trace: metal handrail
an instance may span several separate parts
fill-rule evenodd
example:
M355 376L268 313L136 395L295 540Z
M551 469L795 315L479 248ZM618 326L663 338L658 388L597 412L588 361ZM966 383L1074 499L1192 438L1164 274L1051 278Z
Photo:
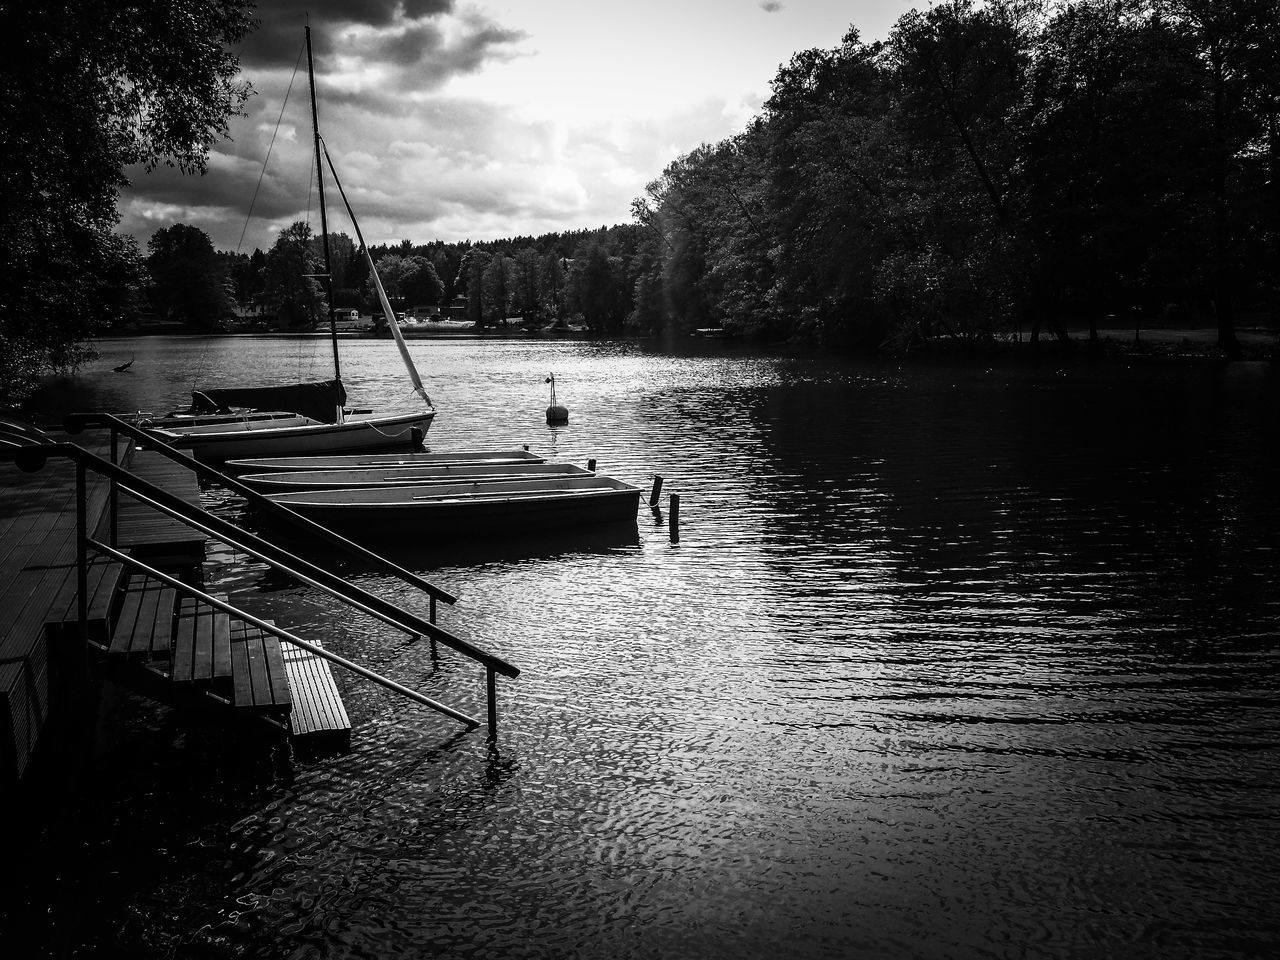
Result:
M156 569L119 550L88 537L85 543L102 554L141 571L176 590L246 622L287 642L310 652L357 674L383 687L468 725L472 728L479 726L480 721L438 702L416 691L310 642L198 589Z
M235 526L225 519L206 513L207 524L185 516L173 505L143 494L122 481L119 488L139 502L184 523L195 530L245 553L309 585L333 594L341 594L346 590L365 592L321 568L312 566L312 576L291 566L283 557L305 566L307 562ZM408 634L416 636L423 632L421 626L411 626L384 609L370 606L355 597L342 596L348 604ZM427 622L428 636L488 665L483 653L431 622ZM244 539L228 533L228 529L236 530ZM399 610L396 606L383 601L386 606ZM270 549L254 546L255 542ZM161 491L169 497L175 497L166 491ZM373 594L367 594L371 598L379 599ZM278 552L280 556L269 555Z
M439 600L451 604L457 603L456 596L377 553L366 548L317 523L289 508L266 497L237 479L179 451L151 432L113 414L103 413L76 413L64 418L64 428L73 435L91 427L109 427L112 432L112 462L116 462L115 439L117 431L146 444L148 448L193 471L198 476L231 489L256 506L264 508L298 528L315 535L335 546L428 593L434 601Z
M0 459L12 461L28 473L40 469L50 457L64 457L76 463L77 478L78 604L81 627L87 622L86 589L86 555L89 545L114 557L121 553L113 547L89 538L85 526L86 468L90 468L130 496L196 529L252 556L410 634L427 636L482 664L486 670L490 739L496 738L496 708L495 675L499 673L510 678L519 677L520 669L437 626L245 530L200 508L73 443L57 442L0 450ZM280 628L272 628L241 610L225 605L228 612L275 633ZM338 657L318 647L312 651L331 659ZM350 665L359 674L373 673L356 664ZM457 713L462 721L474 725L473 719ZM283 638L292 643L300 640L291 634ZM383 686L396 683L382 677ZM441 707L432 701L427 706Z

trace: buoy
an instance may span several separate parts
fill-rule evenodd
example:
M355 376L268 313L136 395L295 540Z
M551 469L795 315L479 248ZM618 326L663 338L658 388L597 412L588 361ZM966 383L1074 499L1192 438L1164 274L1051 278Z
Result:
M546 410L546 420L548 424L567 423L569 418L567 408L557 403L556 399L554 374L549 374L545 382L550 384L551 388L550 395L550 404Z

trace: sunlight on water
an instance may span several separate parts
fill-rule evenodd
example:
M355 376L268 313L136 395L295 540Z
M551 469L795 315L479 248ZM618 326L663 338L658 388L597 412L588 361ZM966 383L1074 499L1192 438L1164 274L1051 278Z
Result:
M436 450L528 444L537 453L599 469L645 488L665 478L659 512L642 505L635 528L492 544L444 541L412 529L385 550L463 598L440 613L444 625L520 666L521 679L500 682L501 753L488 756L482 737L343 677L355 746L346 757L202 774L167 788L161 811L190 805L186 791L225 795L225 807L159 818L163 842L184 848L188 942L240 956L868 956L1256 956L1280 935L1271 903L1280 886L1277 666L1280 630L1275 373L1264 365L973 369L860 365L806 355L765 356L718 343L669 355L639 344L447 340L411 343L439 413L427 441ZM210 577L236 601L467 712L484 715L483 676L469 664L361 618L220 548ZM201 376L327 375L323 340L108 341L100 367L137 354L133 378L87 372L87 385L117 410L177 406ZM388 342L344 342L344 374L353 403L411 403ZM426 600L370 571L344 563L346 575L425 615ZM145 915L162 899L158 881L137 873L115 897ZM543 422L552 371L569 425ZM668 539L669 493L681 494L680 541ZM102 794L111 810L133 795L113 778ZM179 742L168 761L198 765ZM240 515L233 500L212 498L222 513Z

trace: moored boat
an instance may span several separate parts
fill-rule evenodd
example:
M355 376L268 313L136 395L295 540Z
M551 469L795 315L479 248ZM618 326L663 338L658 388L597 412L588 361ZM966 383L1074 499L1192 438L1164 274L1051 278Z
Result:
M610 477L590 476L533 480L356 489L312 490L272 494L268 498L334 530L363 541L453 534L509 536L595 524L635 522L641 490L637 487Z
M310 28L306 27L307 66L312 94L311 114L316 163L314 182L318 200L324 261L323 273L304 275L303 280L322 279L327 292L328 318L333 353L334 379L316 383L253 386L195 392L190 414L232 415L237 409L291 411L294 415L264 421L248 416L205 424L170 423L148 425L155 440L188 449L196 459L211 462L270 454L324 453L401 447L409 451L419 445L436 414L396 322L371 255L319 131ZM369 411L348 411L340 367L331 260L324 185L326 163L350 218L384 314L388 319L412 389L423 401L426 408L411 412L376 414Z
M315 454L402 446L407 452L420 443L435 414L428 410L386 415L356 414L336 423L324 423L299 414L261 419L247 418L209 423L148 428L148 432L158 440L180 449L188 449L199 460L213 462L272 454Z
M245 473L260 473L286 471L427 466L450 464L528 464L545 462L545 458L532 453L526 449L507 450L395 453L272 457L228 460L224 465L229 470Z
M262 494L301 490L350 489L466 483L495 483L507 481L528 481L561 477L584 477L593 475L587 469L573 464L542 463L488 464L442 464L431 466L394 466L347 469L280 471L240 475L239 480Z

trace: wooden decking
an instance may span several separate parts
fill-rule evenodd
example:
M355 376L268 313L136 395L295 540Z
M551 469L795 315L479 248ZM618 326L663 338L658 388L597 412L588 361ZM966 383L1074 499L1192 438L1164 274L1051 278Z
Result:
M121 564L95 557L89 565L86 590L87 630L82 638L79 626L76 514L76 471L73 462L53 457L40 471L25 474L8 461L0 461L0 788L23 775L67 678L83 673L87 651L119 673L151 677L149 693L175 705L196 700L222 706L232 715L256 717L303 738L341 738L350 726L325 661L314 658L302 671L294 661L297 652L258 628L181 594L175 587L125 572ZM119 495L115 542L121 549L181 580L199 583L205 545L204 536L123 494ZM199 489L195 476L158 453L126 449L125 465L136 475L199 505ZM109 484L91 470L86 473L88 534L108 541L111 527ZM70 439L106 459L111 453L106 435L82 434ZM304 718L329 717L294 723L291 716L299 707ZM294 692L294 676L302 678Z
M205 537L188 526L126 495L119 497L117 543L123 549L131 549L136 556L149 562L180 563L200 563L204 557ZM199 483L193 473L157 452L145 450L132 450L128 464L130 472L142 479L178 495L190 504L200 505Z
M51 658L46 624L63 624L69 612L78 616L76 555L77 551L76 470L70 461L54 459L36 473L25 473L9 462L0 462L0 778L22 775L55 702L59 664ZM95 531L107 504L108 483L92 475L87 477L87 529ZM95 589L111 593L120 573L118 564L96 564L91 574ZM106 611L101 603L91 603L90 631L101 634L106 628ZM101 456L109 456L109 443L103 438L86 437L81 445Z

